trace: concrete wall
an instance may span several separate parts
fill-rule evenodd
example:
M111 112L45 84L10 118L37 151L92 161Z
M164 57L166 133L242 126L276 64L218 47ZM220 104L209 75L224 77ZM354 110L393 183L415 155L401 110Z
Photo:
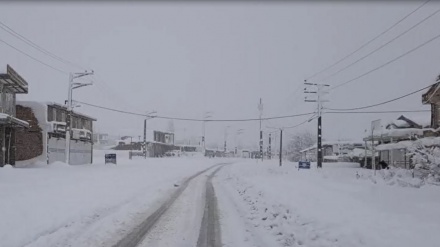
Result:
M70 149L71 147L70 154L70 165L86 164L90 164L92 161L92 144L88 142L81 141L71 140ZM66 143L64 138L48 138L48 164L58 161L65 162L65 147Z

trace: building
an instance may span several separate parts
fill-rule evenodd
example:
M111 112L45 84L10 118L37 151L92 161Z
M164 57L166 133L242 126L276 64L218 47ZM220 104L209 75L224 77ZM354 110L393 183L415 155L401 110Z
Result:
M431 110L430 125L432 129L436 130L435 133L427 133L427 135L433 135L438 136L438 132L437 130L440 126L440 90L439 92L440 86L440 74L437 79L437 83L430 87L426 93L422 95L422 103L425 104L430 104L431 108Z
M6 72L0 72L0 144L1 148L0 155L0 166L7 164L15 165L16 157L16 134L18 130L28 128L29 126L28 122L21 120L16 117L16 94L28 94L28 84L18 73L13 70L11 66L7 65L6 68Z
M110 143L109 136L107 133L93 133L93 143L99 145L108 145Z
M359 149L363 149L364 144L360 142L346 141L323 141L322 144L323 156L323 160L326 162L350 161L353 161L353 155L356 151L355 150ZM315 144L312 146L307 148L300 151L301 156L301 160L316 161L317 155L317 145Z
M22 101L17 103L16 108L17 117L24 120L28 121L30 125L29 129L23 130L16 133L16 161L34 160L44 162L48 164L58 161L65 162L66 130L66 122L67 108L63 105L51 102L40 102ZM70 149L70 160L72 165L79 164L89 164L93 162L93 123L96 119L81 113L73 111L71 120L72 124L72 131Z
M160 131L154 130L147 130L146 136L147 154L148 157L163 157L167 151L180 150L181 148L180 146L176 146L174 142L174 133ZM135 141L135 138L130 136L124 136L119 140L117 142L117 146L113 148L116 150L133 150L142 151L143 140L141 141Z

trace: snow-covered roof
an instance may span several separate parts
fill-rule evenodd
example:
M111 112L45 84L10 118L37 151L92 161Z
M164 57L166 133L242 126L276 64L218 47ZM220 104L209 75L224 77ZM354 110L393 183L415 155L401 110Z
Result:
M8 121L8 123L14 123L21 126L25 127L29 127L29 123L28 122L14 117L4 113L0 113L0 119L4 121Z
M391 143L378 145L375 149L379 151L387 150L400 149L404 149L412 146L417 142L417 144L420 144L424 146L440 146L440 137L424 137L426 138L421 138L416 140L416 141L409 141L411 140L402 141L395 143Z
M33 111L37 118L39 122L43 122L41 121L47 122L47 106L53 106L64 109L68 109L67 108L66 106L55 102L47 101L18 101L17 100L16 105L20 105L26 107L30 107ZM93 121L96 121L97 119L93 117L86 114L75 111L72 111L74 115L76 115L89 119ZM44 111L44 118L42 112L40 111ZM41 118L37 117L37 113Z
M409 128L406 128L402 129L394 129L384 130L382 134L384 136L395 137L399 137L417 135L422 136L423 134L424 129Z
M405 128L410 127L409 123L403 120L402 120L396 119L398 120L395 120L392 122L396 127L401 128Z
M323 141L322 144L322 146L341 145L352 144L359 144L363 145L363 142L359 141ZM299 152L304 152L312 150L317 148L317 144L315 143L314 145L304 149Z
M399 118L405 118L415 123L423 128L429 127L431 123L431 112L427 112L425 113L420 113L416 115L403 115Z

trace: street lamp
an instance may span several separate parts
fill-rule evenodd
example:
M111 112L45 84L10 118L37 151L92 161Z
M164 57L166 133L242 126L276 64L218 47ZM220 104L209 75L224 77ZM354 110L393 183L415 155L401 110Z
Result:
M143 146L142 144L144 159L146 159L147 154L146 147L146 143L147 127L147 120L156 117L156 115L153 116L153 114L157 114L157 112L155 111L150 111L152 112L147 112L145 116L147 117L144 120L144 131Z

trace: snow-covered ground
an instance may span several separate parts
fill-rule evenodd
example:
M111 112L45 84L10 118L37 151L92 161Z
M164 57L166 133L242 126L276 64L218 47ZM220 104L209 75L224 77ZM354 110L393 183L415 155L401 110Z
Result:
M279 168L276 162L267 161L263 163L251 160L224 167L218 174L214 181L220 212L223 242L224 246L312 246L342 246L346 247L361 246L382 247L439 246L440 238L438 231L440 227L440 187L429 185L416 188L400 183L389 183L378 174L374 178L372 171L360 169L358 164L342 163L327 163L321 171L315 169L298 171L293 163L287 163Z
M287 162L281 167L274 161L261 161L241 159L210 159L202 157L158 158L128 160L127 151L118 151L118 165L104 165L104 153L109 151L95 151L94 165L70 166L60 163L29 168L14 168L8 167L0 169L0 246L19 247L79 246L83 247L112 246L136 226L146 219L169 199L171 194L181 188L183 192L161 217L139 246L196 246L204 212L205 192L208 175L214 173L211 169L194 178L187 186L180 186L185 179L216 164L224 162L233 163L224 166L212 180L217 198L221 229L221 239L223 246L239 247L272 247L279 246L340 247L367 246L375 247L438 246L440 236L437 232L440 227L440 186L419 183L406 172L380 171L375 177L371 170L363 170L355 163L325 163L323 169L297 170L296 164Z
M94 165L70 166L60 163L49 165L41 165L34 168L0 168L0 246L10 247L21 246L37 247L58 246L109 246L109 242L122 237L137 221L145 219L148 214L170 194L183 179L214 164L219 162L219 159L206 159L201 157L181 158L153 158L145 160L141 158L130 160L126 151L118 152L118 165L104 165L104 151L95 151L95 160Z

